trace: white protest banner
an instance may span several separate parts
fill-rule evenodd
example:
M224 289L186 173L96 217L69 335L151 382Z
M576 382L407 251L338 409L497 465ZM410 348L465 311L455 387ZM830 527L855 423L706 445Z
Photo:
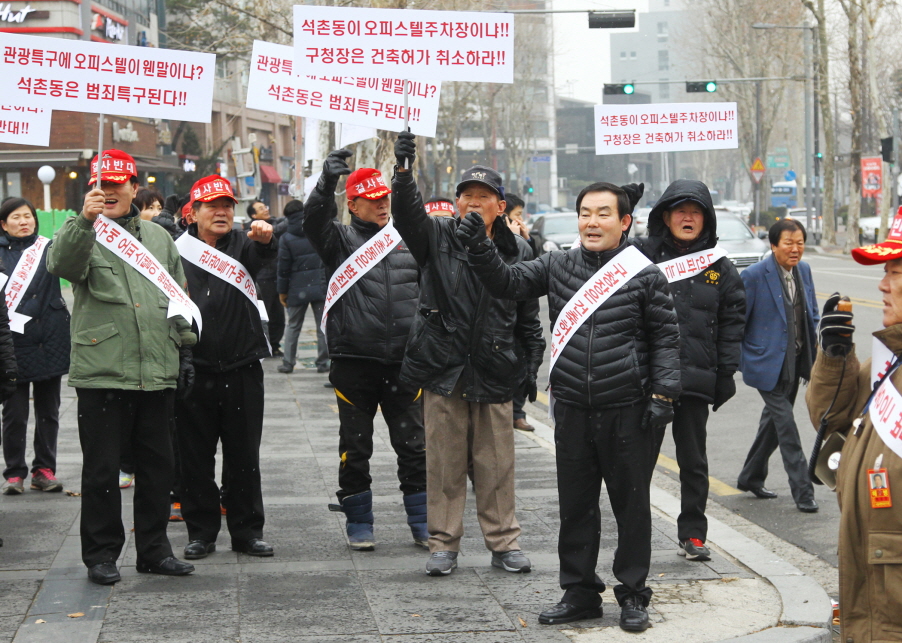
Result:
M255 40L252 55L246 106L250 108L392 131L403 131L405 114L411 131L418 135L434 137L438 114L440 94L440 83L434 80L429 82L400 80L392 78L369 78L337 76L333 73L326 76L306 76L297 72L293 60L294 48ZM408 84L408 110L404 106L404 83Z
M482 82L513 83L514 18L512 14L495 13L294 5L294 42L296 70L306 74L324 74L360 77Z
M47 147L49 144L52 110L36 107L26 107L19 105L13 105L0 102L0 143L9 143Z
M595 106L595 135L597 155L723 149L738 149L738 127L736 102L723 103L689 103L622 105L608 104Z
M203 53L72 40L8 33L3 33L0 55L0 91L5 99L15 104L90 113L210 122L215 64L215 55Z

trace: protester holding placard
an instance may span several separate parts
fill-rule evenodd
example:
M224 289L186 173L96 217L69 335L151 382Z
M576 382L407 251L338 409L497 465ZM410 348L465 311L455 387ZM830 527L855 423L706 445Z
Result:
M613 590L621 609L620 628L639 632L649 627L647 607L653 591L646 585L651 553L651 523L648 464L656 445L651 436L673 418L673 403L680 394L679 329L667 283L660 270L626 240L632 212L642 193L642 185L617 186L599 181L583 189L576 199L580 246L548 253L535 260L508 266L487 234L483 219L476 211L468 214L456 234L467 249L471 270L494 297L522 300L548 295L553 338L550 377L561 521L559 541L560 583L565 592L561 602L540 614L539 623L555 624L600 617L604 583L595 573L600 541L599 494L604 481L618 526L618 542L612 571L620 583Z
M390 191L378 169L360 168L352 173L345 160L352 155L348 150L337 150L328 155L320 177L305 206L304 231L325 264L329 280L323 314L331 364L330 381L335 389L340 419L339 442L339 503L329 508L345 513L348 542L353 550L371 550L375 546L369 461L373 452L373 419L380 406L397 456L400 487L414 542L425 547L428 536L426 529L426 460L420 384L399 379L404 351L416 309L419 276L416 262L389 220ZM340 176L349 175L345 186L351 225L338 223L334 195Z
M70 316L61 293L59 279L47 272L46 249L53 242L38 234L38 220L33 206L27 199L12 197L0 204L0 226L4 230L0 240L0 269L6 275L7 301L13 303L9 310L19 317L13 336L18 370L15 393L4 402L2 440L5 463L3 493L7 495L22 494L29 469L26 460L29 399L33 391L35 414L31 489L59 493L63 488L62 482L55 477L61 384L61 377L69 371L70 331Z
M519 546L520 527L515 515L514 476L514 445L511 398L524 381L534 383L545 350L537 301L514 302L492 299L467 264L465 247L456 234L461 219L428 216L411 171L416 152L414 135L402 131L394 148L397 164L392 186L395 196L391 209L399 232L423 270L419 304L401 372L402 380L424 387L429 498L428 519L430 557L425 570L432 576L449 575L457 566L467 488L468 447L472 452L477 511L486 547L492 552L491 565L512 572L529 572L532 565ZM456 190L458 212L480 212L487 222L505 262L513 264L531 258L531 250L525 240L513 234L503 220L504 189L500 175L489 167L475 166L464 172Z
M195 312L183 290L186 283L178 252L168 233L161 226L142 221L133 202L137 189L137 170L134 158L119 150L104 150L99 166L97 156L91 163L93 189L86 194L81 215L68 218L47 251L47 270L73 283L72 344L69 384L78 394L78 426L83 456L81 529L82 557L92 582L111 585L121 579L115 563L125 542L118 477L122 431L130 435L139 480L134 497L135 544L138 572L181 576L195 571L193 565L175 559L166 533L170 508L169 489L174 475L170 425L176 389L185 390L194 381L189 349L197 340L186 317L194 318Z
M897 214L885 241L851 250L854 261L867 266L883 264L884 276L871 296L883 301L882 328L872 334L871 357L860 364L853 338L855 328L850 308L843 310L838 292L825 301L816 339L817 353L805 398L813 426L823 426L828 441L840 439L841 452L834 451L824 467L834 479L840 511L838 557L841 641L891 641L900 639L902 616L897 598L900 590L898 543L902 542L902 501L899 496L902 477L902 410L900 358L902 346L902 215ZM818 477L828 485L827 475L818 473Z
M695 180L677 180L666 189L649 214L647 236L632 241L647 257L658 265L668 279L680 325L680 359L682 394L674 406L673 434L681 484L681 512L677 520L678 552L689 560L709 561L710 553L705 545L707 538L707 520L705 514L709 486L706 447L706 426L710 405L715 412L736 393L733 377L738 368L745 316L745 290L738 272L723 250L717 247L717 220L707 185ZM663 425L658 432L649 472L653 471L664 435Z
M254 220L247 231L233 230L235 199L229 180L213 174L198 180L191 189L191 209L186 233L176 242L188 280L188 290L208 325L194 349L193 358L197 382L190 394L176 402L176 429L180 458L182 490L180 497L182 515L188 527L189 542L184 551L185 559L201 559L214 552L222 520L219 489L215 477L215 459L218 443L222 444L226 517L232 550L254 556L273 556L273 547L263 540L264 510L262 495L259 453L263 427L264 399L263 369L260 360L271 355L263 327L264 306L258 299L254 279L277 252L272 226L266 221Z

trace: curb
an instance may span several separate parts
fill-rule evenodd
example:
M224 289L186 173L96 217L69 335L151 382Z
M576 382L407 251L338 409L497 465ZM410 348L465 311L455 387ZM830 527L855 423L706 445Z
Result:
M832 643L832 606L829 596L816 581L766 548L715 518L708 516L708 529L709 541L766 580L778 591L782 602L782 612L778 625L749 635L728 639L732 643ZM681 510L680 500L657 486L651 483L650 496L652 508L669 517L675 522ZM530 413L535 425L535 432L523 434L554 454L554 431L543 420Z

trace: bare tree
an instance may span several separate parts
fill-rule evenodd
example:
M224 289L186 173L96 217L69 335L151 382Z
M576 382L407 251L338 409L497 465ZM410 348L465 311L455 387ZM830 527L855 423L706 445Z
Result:
M850 108L852 123L850 157L850 194L846 230L847 236L843 252L849 253L853 247L858 246L862 180L861 167L862 135L862 88L864 80L861 59L859 36L862 7L860 2L855 0L838 0L848 20L847 47L849 66L849 86Z

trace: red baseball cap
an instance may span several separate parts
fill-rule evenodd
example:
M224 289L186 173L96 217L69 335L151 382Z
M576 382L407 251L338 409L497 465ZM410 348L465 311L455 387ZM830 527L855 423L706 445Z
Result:
M211 175L200 179L191 187L191 203L198 201L203 202L209 202L221 197L226 197L237 203L229 180L219 175Z
M103 155L101 173L101 181L123 184L127 182L133 177L137 177L136 161L130 155L120 150L112 149L103 151ZM96 155L91 163L91 176L89 181L89 185L96 183L97 179L97 168L98 158Z
M386 184L379 170L371 168L360 168L353 172L348 178L346 184L346 193L348 199L353 199L357 197L362 197L369 200L379 200L392 192Z
M865 265L874 265L902 258L902 207L901 205L895 217L891 223L887 239L880 243L872 244L853 249L851 253L856 262Z
M441 200L427 202L425 205L426 214L441 213L446 213L452 216L455 212L454 204Z

